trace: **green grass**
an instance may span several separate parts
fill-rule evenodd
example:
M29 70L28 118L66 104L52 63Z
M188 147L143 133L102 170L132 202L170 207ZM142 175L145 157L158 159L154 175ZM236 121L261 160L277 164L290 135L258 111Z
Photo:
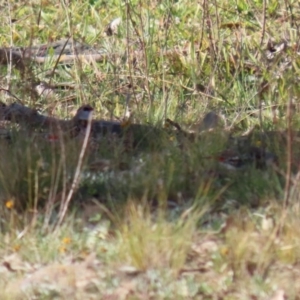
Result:
M0 88L8 89L26 105L61 118L70 118L81 104L90 103L95 109L95 118L123 120L129 93L133 122L152 125L157 129L134 149L125 149L123 142L104 138L94 151L86 149L77 189L72 190L72 183L78 166L81 143L64 137L57 143L49 143L41 134L31 135L17 126L11 125L12 138L10 142L1 140L0 181L0 288L5 291L3 299L281 299L273 296L283 291L287 299L298 299L297 268L300 259L298 231L299 226L298 183L299 142L296 135L290 150L287 146L288 134L263 137L262 131L298 130L299 63L298 48L299 5L291 1L146 1L32 1L0 4L3 23L0 29L0 45L23 47L51 42L62 38L71 37L104 51L106 57L101 63L76 62L58 65L53 58L40 65L29 63L27 72L23 73L8 66L1 66ZM229 146L228 135L241 136L252 128L256 129L249 141L253 145L264 145L278 156L278 169L258 170L251 166L242 171L230 172L220 167L213 157ZM59 89L51 100L32 93L32 83L43 80L53 85L67 83L75 88L68 90ZM199 133L203 116L213 110L222 117L222 127L212 131ZM188 132L197 132L193 141L164 126L166 117L173 120ZM113 37L106 34L107 25L118 16L123 20ZM64 222L58 222L70 189L73 193ZM275 54L270 41L276 45L286 40L287 48ZM9 104L16 100L0 91L1 101ZM289 182L286 173L290 163L292 171ZM290 115L287 108L293 106Z

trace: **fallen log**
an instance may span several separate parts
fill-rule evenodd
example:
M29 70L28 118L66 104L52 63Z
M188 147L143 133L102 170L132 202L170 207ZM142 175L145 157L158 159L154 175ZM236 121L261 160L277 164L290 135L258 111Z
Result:
M15 67L21 71L25 71L25 62L30 60L41 64L47 60L52 59L61 63L71 63L77 60L85 61L89 62L94 61L103 61L107 55L104 50L97 50L93 48L86 44L70 39L64 39L51 43L34 46L26 47L6 47L0 48L0 64L5 65L9 64L11 62Z
M37 132L45 132L54 135L60 131L71 138L85 135L87 124L90 117L92 118L93 108L89 105L84 105L79 108L75 116L71 119L65 120L50 116L43 115L36 110L18 103L14 103L7 105L0 103L0 121L9 121L13 123L19 124L22 129ZM115 136L120 138L124 137L124 139L134 147L142 144L146 141L146 145L158 143L159 138L165 131L164 129L149 125L139 124L132 124L129 122L124 122L104 120L98 120L92 119L91 129L91 138L95 141L101 141L105 137L110 137Z
M75 116L71 119L65 120L54 117L41 114L36 110L17 103L6 105L0 102L0 121L8 121L19 124L22 129L26 129L37 132L45 132L57 137L59 137L58 130L69 138L84 137L89 119L91 118L91 129L90 138L97 143L98 142L115 137L120 138L120 141L125 142L127 147L151 149L155 146L155 149L162 146L164 140L169 141L169 131L163 128L144 124L104 120L96 120L92 118L93 108L89 105L84 105L79 108ZM228 144L225 149L239 153L238 157L242 157L246 156L249 161L254 159L260 163L264 160L265 156L276 157L274 154L270 155L266 148L270 148L265 143L270 140L273 145L276 141L282 145L286 144L286 132L274 131L263 132L263 138L260 133L252 132L246 136L231 137L229 133L225 135L224 140L228 140ZM198 133L190 133L186 132L175 122L168 120L175 129L172 133L176 135L180 145L188 141L192 142L199 138L201 141L202 135ZM293 142L298 145L300 132L293 132ZM261 147L253 147L253 145L261 143ZM206 142L208 137L206 133L203 138ZM255 149L254 155L250 150ZM210 135L210 130L206 132ZM206 121L206 115L203 120ZM246 154L250 151L249 155Z

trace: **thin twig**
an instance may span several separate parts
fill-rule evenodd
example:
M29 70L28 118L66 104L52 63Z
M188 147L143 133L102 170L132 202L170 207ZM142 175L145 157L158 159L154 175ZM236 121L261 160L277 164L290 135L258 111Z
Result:
M207 13L207 4L206 0L203 0L203 5L202 3L203 11L202 20L201 33L199 45L199 50L203 49L202 48L202 46L204 35L205 22Z
M145 40L144 35L141 36L136 28L135 27L135 31L138 33L138 37L140 45L142 45L142 50L144 62L145 66L144 67L146 77L145 84L146 92L147 92L150 103L150 108L149 112L151 113L153 108L153 98L150 91L149 78L149 70L147 54L146 44ZM140 12L141 13L137 16L140 20L141 27L144 28L142 17L141 18L142 13ZM141 10L141 5L139 5L139 6Z
M130 3L126 2L127 11L127 16L128 20L130 20L133 25L133 29L142 48L142 53L145 65L144 70L145 68L145 75L143 76L146 80L145 81L144 89L145 89L149 99L150 103L150 107L149 111L150 113L153 107L153 101L150 90L149 81L149 75L148 64L146 46L145 38L141 37L140 33L137 28L133 19L132 12L132 7L128 4ZM134 86L133 84L132 69L133 71L132 64L132 63L129 59L129 63L130 81L132 87ZM129 24L127 20L127 32L128 58L130 58L129 53ZM141 14L134 13L138 16L141 26L142 27L144 27L142 17L141 19ZM133 88L133 93L136 99L136 94Z
M286 179L285 189L284 202L284 206L286 209L289 203L291 186L291 175L292 155L292 130L291 126L292 110L292 98L290 94L289 97L289 102L287 106L287 160Z
M72 184L69 192L64 203L62 203L59 215L59 219L56 225L57 229L62 223L64 219L72 197L74 193L77 188L80 176L81 168L82 170L83 159L87 148L91 130L92 120L92 114L90 114L88 119L88 123L86 129L85 135L83 143L79 157L74 176Z
M0 87L0 92L2 91L6 93L10 96L17 100L17 101L23 105L24 105L24 102L19 98L12 93L11 93L9 89L4 88Z
M263 17L262 32L260 44L260 47L262 47L264 39L266 28L266 0L264 0L263 3Z
M9 15L8 14L10 26L10 43L9 60L8 68L7 81L7 85L8 89L10 88L10 84L12 71L12 67L13 63L12 56L13 38L12 23L11 10L10 1L8 0L7 3L8 7L8 11Z
M57 194L59 181L60 176L63 162L61 157L58 165L56 169L55 161L54 163L53 161L53 166L52 170L53 170L51 178L51 190L50 188L48 199L46 204L44 221L43 223L42 232L45 232L49 225L51 217L54 207L56 198L55 195Z
M50 221L53 210L55 206L55 203L57 199L57 194L60 176L62 172L62 182L61 203L63 203L64 199L66 199L67 182L66 161L66 157L65 144L64 142L62 129L58 126L58 132L60 144L60 159L58 165L56 169L55 161L54 160L53 165L54 171L52 176L53 184L51 184L51 189L49 193L48 201L47 202L44 222L42 231L43 230L44 232L49 226ZM55 155L53 155L53 158L55 158Z
M131 56L130 39L130 34L129 19L134 25L134 23L132 20L130 12L130 2L127 0L126 3L126 45L126 53L128 61L129 78L133 93L136 103L138 103L136 95L135 90L133 87L134 85L133 78L133 74Z

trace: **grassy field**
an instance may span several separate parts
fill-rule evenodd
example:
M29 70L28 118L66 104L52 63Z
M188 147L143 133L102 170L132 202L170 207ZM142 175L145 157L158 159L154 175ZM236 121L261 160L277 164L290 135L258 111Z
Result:
M0 183L0 279L1 299L262 299L279 300L300 298L299 271L300 254L299 183L298 163L300 159L298 126L299 122L299 43L300 7L297 1L245 1L222 0L208 1L133 1L105 0L73 1L31 0L27 1L0 1L1 12L0 47L26 47L50 43L61 39L72 38L100 50L104 58L101 62L74 61L62 64L54 57L55 49L50 49L45 63L28 63L24 73L10 64L0 66L0 100L8 105L16 100L47 115L70 120L79 106L87 103L95 108L94 118L124 121L128 103L131 113L130 122L152 125L162 133L147 139L151 142L126 151L123 141L104 138L96 148L82 147L82 141L68 139L54 143L19 126L1 123L10 133L10 141L1 138ZM217 158L220 152L246 138L245 148L252 146L264 147L279 160L276 166L258 169L252 164L240 170L230 171L221 166ZM220 118L219 126L207 131L203 119L208 112L215 112ZM49 94L38 95L34 88L41 80L56 88ZM165 119L172 120L194 139L181 136Z

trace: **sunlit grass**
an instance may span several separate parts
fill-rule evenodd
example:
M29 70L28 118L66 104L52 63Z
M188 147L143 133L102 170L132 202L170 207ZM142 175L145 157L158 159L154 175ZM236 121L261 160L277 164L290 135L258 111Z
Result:
M139 270L172 268L170 269L177 273L184 265L196 230L196 225L200 215L192 212L185 217L171 221L167 221L163 215L153 216L148 209L140 205L129 203L126 213L125 222L121 226L119 233L120 244L119 253L119 259L124 262L135 267Z

